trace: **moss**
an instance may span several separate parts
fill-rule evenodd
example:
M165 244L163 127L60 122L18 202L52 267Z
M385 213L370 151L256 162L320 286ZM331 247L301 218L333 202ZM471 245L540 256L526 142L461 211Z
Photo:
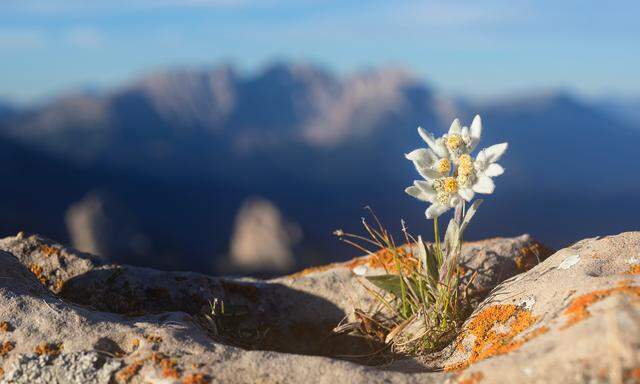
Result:
M0 357L4 357L5 356L11 351L15 348L15 344L13 342L9 341L4 341L0 346Z
M37 355L41 355L56 356L60 354L63 346L62 343L42 343L38 345L37 345L34 351Z
M628 280L620 286L612 288L594 291L580 296L574 299L565 310L563 313L569 317L561 329L566 329L582 321L591 316L591 314L588 309L592 305L614 294L622 294L631 296L637 299L640 298L640 287L630 286Z
M503 304L489 307L481 311L469 321L458 340L458 349L461 349L461 343L467 336L474 336L474 340L467 360L445 367L446 371L453 371L465 368L474 363L490 357L507 353L516 350L528 341L548 331L548 327L541 327L522 337L517 337L523 332L529 329L537 322L538 318L529 311L512 304ZM507 327L508 331L503 333L495 330L496 327Z

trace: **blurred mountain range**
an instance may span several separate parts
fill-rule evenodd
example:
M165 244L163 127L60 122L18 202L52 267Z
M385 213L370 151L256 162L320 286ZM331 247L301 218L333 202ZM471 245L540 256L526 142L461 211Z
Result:
M455 115L468 123L475 113L481 113L485 127L482 145L508 141L511 147L502 162L507 171L497 182L497 192L486 200L467 237L508 236L527 232L551 246L561 246L588 235L638 229L640 168L636 149L640 143L640 121L627 117L624 104L617 107L615 101L587 102L566 93L535 93L479 102L442 96L416 77L397 69L364 71L343 77L310 65L275 64L254 75L241 75L228 66L199 70L175 70L155 73L105 93L68 94L37 105L19 108L0 103L0 176L4 182L0 192L0 234L10 234L25 229L79 244L98 237L105 256L117 261L163 268L214 271L229 251L235 217L245 201L258 197L277 207L279 215L298 226L302 236L293 249L297 268L319 262L344 259L355 254L330 235L338 227L357 232L363 206L370 205L389 227L399 229L399 219L406 219L412 231L430 236L430 225L424 218L424 206L402 192L418 176L402 154L423 145L415 131L418 124L438 134L446 130ZM82 233L82 228L102 234ZM278 228L264 233L282 233Z

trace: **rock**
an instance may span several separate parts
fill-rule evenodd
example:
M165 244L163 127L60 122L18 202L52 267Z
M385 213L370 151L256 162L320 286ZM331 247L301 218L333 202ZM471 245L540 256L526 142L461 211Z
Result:
M65 282L72 277L86 273L102 263L101 258L63 246L43 237L36 235L27 236L22 232L13 237L8 237L0 240L0 250L13 254L24 265L33 272L43 285L47 286L51 291L56 292L60 291Z
M366 366L338 359L354 341L328 337L328 330L355 307L366 308L368 297L351 268L370 263L371 259L361 258L266 281L220 278L185 272L163 272L143 268L96 265L68 280L59 296L46 289L14 255L0 251L0 321L10 322L9 331L0 332L0 365L4 371L4 382L19 382L24 377L51 382L101 382L107 375L112 382L149 383L213 382L219 383L280 382L454 383L573 382L616 382L617 378L631 382L639 373L640 325L640 232L631 232L599 239L588 239L555 253L531 269L500 283L510 273L508 267L491 274L478 287L486 290L498 283L465 324L456 341L439 353L415 358L398 358L393 363L380 366ZM539 246L527 237L470 243L463 252L469 252L468 264L480 263L474 267L509 265L528 269L528 262L515 261ZM217 299L225 299L227 316L215 317L215 327L203 320L202 307ZM569 258L579 260L566 269L559 267ZM25 241L25 237L13 238L15 250Z
M451 355L444 360L444 370L458 370L470 366L469 370L477 372L488 382L637 382L640 372L640 232L627 232L619 235L584 240L559 251L529 271L500 284L471 316L457 340L449 349Z
M67 227L73 246L81 251L90 253L115 262L123 262L127 256L146 256L150 251L150 241L132 225L133 220L128 212L115 198L105 191L92 191L80 200L71 205L67 210L65 218Z
M292 248L301 238L302 234L299 227L295 224L285 220L280 211L272 202L262 198L250 198L243 203L236 217L230 248L230 259L223 269L229 272L246 274L259 273L285 273L291 271L296 262Z
M58 358L46 355L28 354L23 354L17 359L14 369L4 378L8 382L14 383L35 384L107 384L121 367L122 363L114 359L107 360L96 352L82 352L63 354Z

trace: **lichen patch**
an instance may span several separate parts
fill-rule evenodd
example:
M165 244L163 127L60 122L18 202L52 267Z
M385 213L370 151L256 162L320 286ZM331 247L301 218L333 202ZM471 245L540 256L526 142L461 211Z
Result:
M639 275L640 275L640 264L634 264L636 265L632 265L626 272L626 274Z
M6 333L12 331L12 327L10 323L6 321L2 321L1 323L0 321L0 333Z
M564 314L569 317L561 329L566 329L582 321L591 316L589 311L589 307L596 303L601 301L614 294L623 294L628 295L637 299L640 299L640 287L630 286L628 282L623 285L612 288L594 291L580 296L574 299L565 310Z
M4 357L5 356L11 351L15 348L15 344L13 342L9 341L4 341L0 346L0 357Z
M133 378L140 371L144 364L144 360L138 360L126 366L116 373L116 378L118 382L129 383Z
M484 377L484 373L477 371L479 372L474 372L464 378L460 379L457 384L477 384L481 382Z
M460 343L470 335L474 338L469 352L469 357L464 361L445 367L445 371L453 371L465 368L474 363L490 357L507 353L516 350L528 341L548 331L548 327L540 327L521 337L520 334L534 326L539 319L528 310L512 304L500 304L483 309L468 322L458 340L458 350L466 350Z
M39 265L35 264L31 264L30 266L30 270L43 285L47 286L48 282L46 277L43 272L43 268Z
M41 355L56 356L60 354L62 350L63 346L62 343L42 343L38 345L37 345L34 351L37 355Z
M210 378L206 375L202 373L192 373L194 374L189 374L184 377L182 383L183 384L207 384L211 382Z

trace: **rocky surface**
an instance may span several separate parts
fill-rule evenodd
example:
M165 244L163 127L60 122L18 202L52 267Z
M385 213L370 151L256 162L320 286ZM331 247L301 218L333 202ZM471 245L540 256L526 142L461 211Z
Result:
M80 200L72 204L67 210L65 216L66 226L74 248L100 257L111 262L123 262L127 257L136 256L142 256L149 253L150 244L147 237L135 228L133 215L111 194L102 190L95 190L88 193Z
M0 360L5 382L28 383L48 382L71 383L150 382L154 383L257 382L400 382L405 383L554 382L633 382L640 374L638 355L640 348L640 277L640 232L631 232L599 239L586 239L552 255L528 236L471 243L464 247L465 268L485 277L476 281L476 293L488 296L469 318L455 342L437 355L408 359L403 357L383 366L365 366L362 359L347 361L344 356L364 351L367 345L352 337L331 337L331 328L356 307L366 309L370 299L352 269L360 266L377 267L371 258L360 258L266 281L220 278L185 272L167 272L127 266L102 265L91 257L60 246L40 237L20 235L0 242L0 300ZM63 285L42 284L32 271L32 265L40 265L45 279L60 279ZM218 315L205 317L212 302ZM45 246L58 250L54 253L43 250ZM221 315L221 301L226 305Z
M220 270L238 274L250 274L259 272L266 273L277 273L282 274L291 271L295 264L294 254L292 248L302 237L301 230L298 225L285 219L276 205L272 202L263 198L255 197L244 201L235 219L233 234L231 238L229 259L226 265L221 265Z

